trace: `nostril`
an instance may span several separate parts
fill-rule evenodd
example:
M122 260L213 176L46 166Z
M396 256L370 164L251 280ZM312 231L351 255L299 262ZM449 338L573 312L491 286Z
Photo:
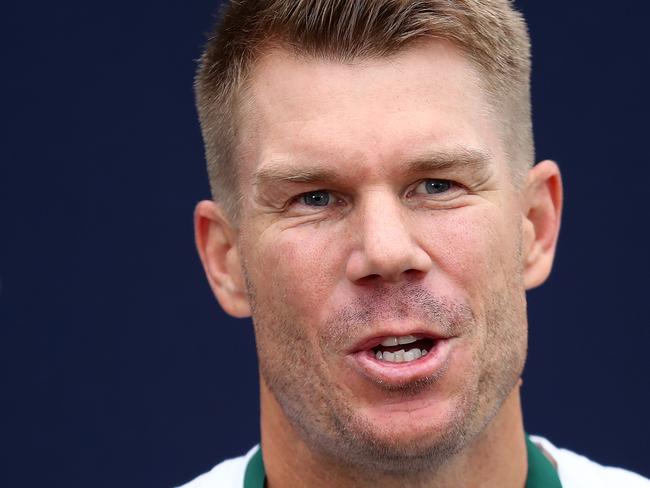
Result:
M361 284L370 284L374 282L378 281L382 278L380 274L369 274L369 275L362 277L357 281Z
M392 283L408 280L418 280L432 268L432 261L427 252L416 243L409 241L389 248L385 246L376 246L366 243L360 248L352 252L346 265L346 277L356 284L372 285L385 282Z
M406 275L407 279L416 279L425 274L426 274L426 272L421 270L415 269L409 269L405 271L404 270L404 275Z
M398 282L396 281L413 282L422 278L426 273L417 269L408 269L394 276L390 275L385 275L378 273L369 274L356 280L356 283L360 285L377 285L389 282Z

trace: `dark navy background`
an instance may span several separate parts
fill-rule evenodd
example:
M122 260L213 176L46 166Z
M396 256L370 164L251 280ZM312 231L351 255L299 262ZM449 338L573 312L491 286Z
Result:
M5 0L1 7L0 257L0 358L2 362L0 485L8 487L169 487L192 478L223 458L243 453L259 439L255 352L251 324L226 317L219 309L206 282L193 245L192 213L195 202L209 196L192 90L193 71L216 8L216 1L60 2ZM649 109L648 8L644 2L529 0L518 2L528 17L534 44L534 105L538 158L557 158L565 176L566 208L554 275L544 287L530 293L531 346L523 390L527 429L602 462L623 466L650 476L650 382L648 298L650 273L648 119Z

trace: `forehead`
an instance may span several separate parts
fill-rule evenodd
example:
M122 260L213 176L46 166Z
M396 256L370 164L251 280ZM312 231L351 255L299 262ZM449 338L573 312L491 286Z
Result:
M414 152L450 151L460 147L491 154L498 160L503 154L497 124L477 70L469 59L451 44L444 41L432 40L414 45L389 57L366 59L345 63L335 60L299 56L283 50L271 50L258 61L250 76L242 106L238 145L242 152L241 184L246 185L246 178L267 164L276 165L280 161L310 165L334 164L356 170L379 171L387 169L395 162L415 157Z

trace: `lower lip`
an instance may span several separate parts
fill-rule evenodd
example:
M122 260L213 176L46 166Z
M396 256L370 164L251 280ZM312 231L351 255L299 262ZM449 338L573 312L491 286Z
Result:
M409 383L441 373L445 369L450 357L452 349L452 338L448 339L439 339L427 354L419 359L408 362L394 363L377 359L371 350L359 351L349 356L358 370L369 379L377 383L395 387L404 386Z

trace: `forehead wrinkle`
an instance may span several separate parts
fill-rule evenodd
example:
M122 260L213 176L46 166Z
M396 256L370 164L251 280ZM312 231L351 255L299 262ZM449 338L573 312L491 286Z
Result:
M266 164L255 170L252 176L252 180L253 186L259 187L268 184L297 183L309 183L331 181L337 181L341 176L338 172L332 169L321 167L308 167L278 160Z
M458 169L480 175L488 173L493 161L489 152L469 147L458 147L451 150L443 150L429 151L419 156L406 160L404 164L395 166L395 169L401 173L406 175ZM345 177L336 167L308 166L281 160L274 160L253 171L252 180L253 187L262 187L266 185L277 185L285 183L305 184L314 183L333 183L342 181Z
M493 163L491 154L489 152L469 147L459 147L452 150L439 150L427 152L422 155L409 160L406 165L407 169L410 173L419 173L433 171L442 171L452 169L459 169L468 170L473 173L482 174L488 171Z

